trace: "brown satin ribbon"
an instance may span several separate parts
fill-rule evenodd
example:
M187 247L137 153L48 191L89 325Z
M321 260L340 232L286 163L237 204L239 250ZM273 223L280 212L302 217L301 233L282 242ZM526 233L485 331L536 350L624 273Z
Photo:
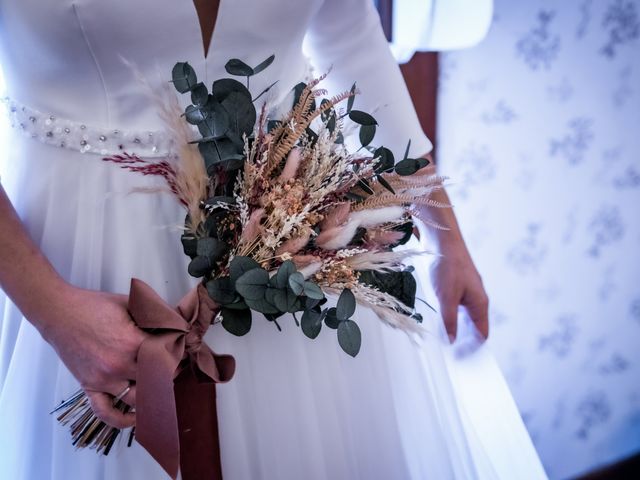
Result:
M211 300L202 284L188 293L174 310L150 286L138 279L132 279L128 307L130 314L138 326L151 334L141 345L138 353L136 409L136 439L174 480L180 468L183 480L222 480L216 407L215 384L229 381L233 376L235 369L235 359L229 355L219 355L212 351L202 339L218 306Z

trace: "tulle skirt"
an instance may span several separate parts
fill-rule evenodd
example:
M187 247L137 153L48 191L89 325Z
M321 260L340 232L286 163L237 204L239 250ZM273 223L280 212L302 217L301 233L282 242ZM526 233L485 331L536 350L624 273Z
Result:
M362 479L540 479L546 476L506 384L487 344L478 343L471 328L462 321L457 345L449 345L440 317L423 307L426 335L419 342L385 325L369 310L361 308L355 317L362 331L362 349L356 358L349 357L338 346L335 331L324 327L316 340L306 338L291 318L281 317L282 332L260 315L254 315L252 331L244 337L233 337L218 324L210 328L205 339L217 352L233 354L237 363L235 378L217 388L223 472L225 480ZM30 233L61 275L76 286L127 294L132 276L146 281L168 301L175 303L195 284L188 276L177 229L185 214L169 194L131 192L137 187L160 186L159 180L126 172L94 155L59 149L16 135L0 165L3 184ZM169 477L135 441L129 448L122 437L106 458L90 450L74 450L68 430L58 424L49 411L78 388L78 384L51 348L8 298L0 292L0 477L13 480L164 479ZM433 299L428 280L428 258L422 256L414 261L419 282L419 296Z

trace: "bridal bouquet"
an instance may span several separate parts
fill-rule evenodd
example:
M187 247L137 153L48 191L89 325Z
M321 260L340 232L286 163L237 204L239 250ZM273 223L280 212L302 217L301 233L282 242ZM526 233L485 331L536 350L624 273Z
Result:
M415 309L416 281L403 259L421 252L392 249L407 242L414 231L415 204L446 207L430 198L430 194L442 187L443 178L435 174L427 159L409 157L409 145L398 163L389 148L372 146L378 123L372 115L354 108L357 86L330 99L318 85L324 77L295 86L293 106L282 118L270 118L266 102L258 109L254 104L269 88L254 98L248 87L250 78L266 69L274 59L273 55L254 68L235 58L226 64L228 74L245 79L245 83L233 78L219 79L208 89L188 63L177 63L172 71L172 84L179 93L190 95L190 104L183 110L177 96L168 88L157 94L160 113L178 149L163 160L144 159L131 152L104 159L130 171L163 177L167 187L187 211L181 240L184 252L190 259L187 272L202 281L175 310L165 305L140 280L133 280L129 309L140 328L173 333L172 342L180 339L184 346L172 361L171 382L187 371L196 371L199 383L227 381L233 374L232 357L211 353L201 339L209 324L219 322L228 332L240 336L250 332L255 311L278 328L287 313L306 336L314 340L324 327L336 331L339 346L349 355L357 356L361 343L356 304L368 307L390 326L410 332L419 332L422 318ZM136 437L161 462L161 454L152 452L138 431L146 425L144 378L139 373ZM108 451L119 431L103 427L102 434L81 436L80 446L91 445ZM356 129L360 147L352 152L344 145L347 129ZM157 321L158 311L189 321L185 327L176 319ZM327 294L337 296L336 306L327 306ZM172 476L176 465L163 465ZM180 409L180 400L169 407ZM75 439L83 431L76 426Z

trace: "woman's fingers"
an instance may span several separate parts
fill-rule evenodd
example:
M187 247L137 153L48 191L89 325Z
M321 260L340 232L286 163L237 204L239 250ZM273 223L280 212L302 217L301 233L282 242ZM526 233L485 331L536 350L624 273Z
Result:
M113 397L107 393L92 391L86 391L92 409L97 418L110 426L121 429L131 427L135 425L135 413L124 413L115 408L113 404Z
M117 398L120 397L120 401L121 400L132 407L136 407L136 387L135 383L125 381L119 382L108 388L105 391L113 396L112 402L115 403Z
M454 342L457 334L457 330L458 308L459 300L450 294L449 293L441 295L439 299L440 307L443 321L451 344Z
M473 290L466 293L462 300L462 303L465 307L469 316L482 336L486 339L489 333L489 316L488 312L489 308L489 300L483 288L478 290Z

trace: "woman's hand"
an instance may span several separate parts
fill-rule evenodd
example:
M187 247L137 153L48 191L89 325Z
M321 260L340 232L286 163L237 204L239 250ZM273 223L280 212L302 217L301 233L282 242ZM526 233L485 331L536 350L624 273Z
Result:
M482 336L486 339L489 333L488 314L488 307L489 301L480 276L472 260L462 236L453 208L438 208L421 205L416 207L421 217L446 227L446 230L433 229L427 224L426 228L441 255L431 266L431 280L440 304L442 317L451 343L455 341L457 334L458 306L464 306L471 319ZM431 198L442 204L450 205L447 191L443 188L431 194ZM432 174L434 162L430 153L422 156L430 161L430 166L424 168L425 174Z
M39 322L40 330L45 340L52 345L63 362L79 382L89 398L92 409L98 418L107 424L120 429L135 425L135 413L123 413L113 407L113 398L122 392L136 376L136 359L138 348L148 334L137 327L128 314L126 296L81 289L67 284L60 293L59 299ZM135 408L135 385L131 385L131 390L121 399Z
M455 244L449 245L441 245L440 251L442 256L437 258L431 267L431 280L440 305L442 317L451 343L455 341L457 331L458 309L459 305L464 306L469 316L482 336L486 339L489 331L488 318L488 297L486 293L480 276L473 262L464 245Z
M147 335L134 324L127 311L127 297L76 288L64 281L30 237L0 184L0 287L12 300L22 313L54 348L71 373L78 379L89 398L94 413L106 423L114 427L123 428L134 424L136 416L132 413L124 414L113 407L113 397L121 393L136 376L136 357L138 348ZM135 386L121 399L135 407Z

